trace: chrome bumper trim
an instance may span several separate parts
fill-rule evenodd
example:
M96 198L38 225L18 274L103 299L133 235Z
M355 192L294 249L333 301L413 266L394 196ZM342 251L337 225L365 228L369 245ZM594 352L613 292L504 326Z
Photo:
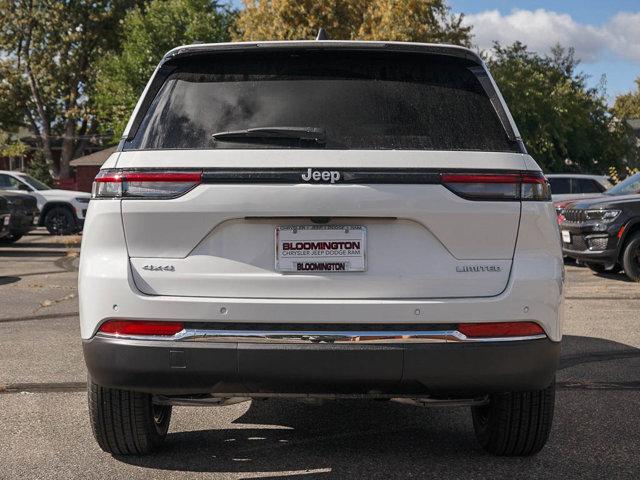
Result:
M469 338L457 330L439 331L273 331L239 330L189 329L185 329L172 336L127 336L98 333L97 336L101 336L113 338L166 341L226 343L294 344L320 344L324 343L335 344L400 344L423 343L470 343L532 340L546 338L545 334L526 336L486 338Z
M265 393L249 392L241 393L219 393L202 396L175 396L153 395L153 403L160 405L189 406L226 406L258 399L288 399L317 404L326 400L330 401L339 400L387 400L410 405L427 407L432 406L438 407L443 406L459 407L464 406L481 406L489 403L489 396L484 396L469 398L434 398L426 396L417 396L409 394L389 394L372 392L357 394L296 393L281 393L271 392Z

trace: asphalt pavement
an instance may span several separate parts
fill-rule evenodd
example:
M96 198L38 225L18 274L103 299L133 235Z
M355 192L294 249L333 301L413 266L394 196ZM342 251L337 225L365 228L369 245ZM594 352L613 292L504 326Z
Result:
M554 427L545 449L532 458L495 458L481 451L475 442L468 408L420 408L388 402L331 402L316 406L287 401L256 401L225 407L175 407L169 435L162 452L146 457L113 457L100 451L92 437L87 414L84 367L79 332L76 281L80 237L52 237L40 230L11 246L0 248L0 479L61 478L105 479L156 478L445 478L484 479L489 478L640 479L640 285L628 281L622 274L595 275L586 268L567 266L565 333L558 383Z

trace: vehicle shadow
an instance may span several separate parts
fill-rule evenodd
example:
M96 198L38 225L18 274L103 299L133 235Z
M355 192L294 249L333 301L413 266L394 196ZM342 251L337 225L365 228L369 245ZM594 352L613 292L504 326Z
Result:
M61 257L67 254L62 250L50 251L44 250L22 249L9 250L7 249L0 249L0 257Z
M590 271L594 276L605 279L627 282L628 283L635 283L625 275L625 274L622 270L617 272L612 271L600 272ZM589 270L585 264L578 263L574 260L566 257L564 261L565 265L569 265L575 267L587 270Z
M598 273L594 272L595 276L600 278L613 280L625 282L630 283L635 283L635 282L627 277L623 272L610 272Z
M21 277L11 276L0 276L0 286L9 284L14 283L20 281Z
M252 478L267 473L270 478L291 478L303 475L310 478L515 478L520 476L547 478L601 478L605 471L611 478L637 478L640 461L633 446L638 444L640 428L640 349L598 338L565 336L558 380L554 427L549 442L543 451L531 458L502 458L489 455L482 451L475 442L469 408L421 408L389 402L340 401L314 406L288 401L253 401L246 410L235 407L242 414L225 422L226 414L215 408L194 408L183 417L177 415L180 422L200 424L207 419L223 424L225 428L170 433L162 451L148 457L116 457L119 461L146 468L174 471L236 473Z

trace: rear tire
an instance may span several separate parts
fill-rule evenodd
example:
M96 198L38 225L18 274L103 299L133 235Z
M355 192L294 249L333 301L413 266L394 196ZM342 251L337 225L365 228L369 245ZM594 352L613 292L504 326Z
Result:
M626 243L622 257L622 263L625 274L633 281L640 282L640 234L636 234Z
M540 451L546 443L550 432L553 418L555 395L555 382L543 390L524 392L516 392L491 395L489 404L472 408L473 424L477 440L486 451L495 455L506 456L527 456L532 455Z
M44 220L44 225L51 235L70 235L76 233L78 230L73 212L69 208L62 206L58 206L50 209L46 214Z
M113 455L142 455L150 453L158 449L166 437L171 417L171 406L164 406L152 404L152 395L143 393L102 387L88 380L88 398L90 419L94 437L102 450Z

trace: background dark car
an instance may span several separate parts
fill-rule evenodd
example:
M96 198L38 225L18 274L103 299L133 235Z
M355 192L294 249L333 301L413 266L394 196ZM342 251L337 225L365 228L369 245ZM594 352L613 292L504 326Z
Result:
M10 212L7 200L0 194L0 241L6 237L9 233Z
M35 223L38 217L37 201L34 197L26 193L8 192L4 191L1 195L6 202L11 217L7 226L8 230L5 235L0 239L0 243L11 243L15 242L28 232L35 228Z
M588 267L597 272L624 269L626 275L634 281L640 281L640 193L640 174L636 174L606 192L600 197L582 200L567 205L559 218L563 244L563 255L585 262Z

